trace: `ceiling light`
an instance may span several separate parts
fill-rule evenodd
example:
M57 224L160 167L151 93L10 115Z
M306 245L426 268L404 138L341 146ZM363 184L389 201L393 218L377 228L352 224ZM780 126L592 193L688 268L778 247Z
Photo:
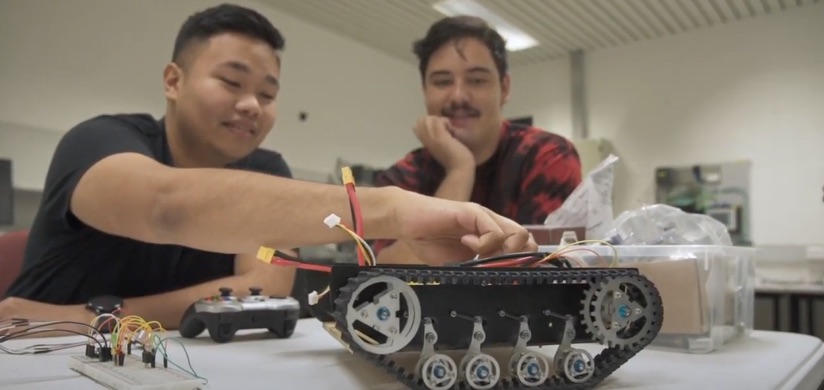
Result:
M530 48L538 45L539 43L536 39L507 21L504 18L473 0L445 0L437 2L433 6L434 9L447 16L453 16L466 15L475 16L483 19L495 28L500 35L506 40L506 49L513 52Z

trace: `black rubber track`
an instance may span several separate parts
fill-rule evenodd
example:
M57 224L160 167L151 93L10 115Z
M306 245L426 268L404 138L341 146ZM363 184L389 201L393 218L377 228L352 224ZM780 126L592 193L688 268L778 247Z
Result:
M395 277L406 282L419 283L433 283L459 285L475 285L483 283L500 284L553 284L584 280L590 281L590 288L596 288L602 283L614 278L630 277L637 283L643 283L650 293L652 300L646 304L653 321L645 336L641 337L639 342L624 346L607 347L600 353L593 356L595 369L592 377L585 382L575 383L562 376L550 375L541 386L527 387L514 378L502 378L493 389L554 390L570 390L593 389L600 383L640 351L650 344L661 328L663 321L663 309L660 294L653 284L636 270L630 268L557 270L547 269L511 270L499 271L477 269L453 270L402 268L383 268L378 266L359 272L357 276L350 279L347 285L342 288L334 302L336 327L341 334L342 341L349 346L354 354L383 369L410 389L417 390L428 390L418 373L408 371L396 365L389 355L378 355L363 350L353 341L346 322L347 307L352 294L359 285L379 275L386 275ZM466 382L460 380L451 388L458 390L473 390ZM593 338L593 343L598 343L596 335L587 334Z

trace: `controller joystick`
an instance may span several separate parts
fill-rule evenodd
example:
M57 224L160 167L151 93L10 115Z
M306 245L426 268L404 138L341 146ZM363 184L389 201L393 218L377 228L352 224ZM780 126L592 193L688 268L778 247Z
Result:
M221 297L229 297L233 291L231 288L227 287L220 287L219 290Z
M223 299L202 299L190 305L182 317L179 330L180 335L185 338L194 338L201 334L204 330L208 330L211 339L216 342L223 343L231 341L238 330L253 329L265 329L281 338L289 338L294 331L299 316L300 308L298 301L291 297L273 298L260 295L262 289L258 287L250 287L251 296L240 299L228 299L233 289L226 287L220 287L220 292Z

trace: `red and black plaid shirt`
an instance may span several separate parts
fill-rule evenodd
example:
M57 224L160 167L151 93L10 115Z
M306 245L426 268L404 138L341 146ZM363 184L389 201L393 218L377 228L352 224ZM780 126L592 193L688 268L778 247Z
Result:
M470 201L480 204L523 225L543 223L549 213L557 209L580 183L582 179L580 159L573 144L564 137L533 127L515 123L503 122L499 148L490 159L476 168L474 187ZM434 195L445 175L444 169L429 152L421 148L411 152L393 166L378 174L375 180L375 186L395 186L430 196ZM376 241L374 250L378 251L392 241Z

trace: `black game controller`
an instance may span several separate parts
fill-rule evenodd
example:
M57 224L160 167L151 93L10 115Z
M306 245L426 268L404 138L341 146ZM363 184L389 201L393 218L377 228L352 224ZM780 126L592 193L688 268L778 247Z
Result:
M201 334L204 330L208 330L212 340L219 343L224 343L232 340L236 332L243 329L267 329L279 337L287 338L292 335L299 317L300 306L298 301L291 297L269 297L261 295L262 289L254 287L250 288L250 295L242 298L234 297L230 288L221 287L219 296L208 297L200 300L191 305L183 315L179 330L180 335L185 338L194 338Z

